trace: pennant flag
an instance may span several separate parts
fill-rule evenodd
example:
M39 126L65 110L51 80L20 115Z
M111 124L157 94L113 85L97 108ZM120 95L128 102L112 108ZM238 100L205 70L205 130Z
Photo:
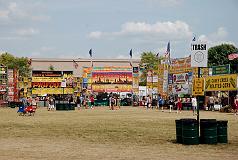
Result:
M157 58L159 58L159 51L156 55Z
M233 54L229 54L228 57L229 60L233 60L237 58L238 58L238 53L231 53Z
M73 60L73 64L76 70L78 67L78 66L77 62Z
M92 49L90 49L89 52L90 57L92 57Z
M170 40L167 45L167 53L170 54Z
M167 45L167 49L165 55L167 65L168 64L170 64L170 40Z
M130 56L131 59L132 57L132 49L131 49L129 54Z

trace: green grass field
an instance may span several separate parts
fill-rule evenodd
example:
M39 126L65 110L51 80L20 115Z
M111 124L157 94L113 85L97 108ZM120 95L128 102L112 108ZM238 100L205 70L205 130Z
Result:
M233 159L237 158L238 152L238 117L230 113L225 113L202 111L200 113L200 118L215 118L219 120L228 120L228 136L229 144L207 145L184 145L175 143L176 135L175 119L186 118L195 118L190 111L185 111L180 114L174 113L163 112L156 110L145 110L144 108L128 107L124 107L119 110L110 110L106 107L99 107L94 109L86 109L71 111L47 111L46 108L39 108L36 112L35 116L20 116L16 113L17 109L7 108L0 108L0 160L31 159L55 159L59 160L74 159L106 159L110 160L115 159L167 159L202 159Z

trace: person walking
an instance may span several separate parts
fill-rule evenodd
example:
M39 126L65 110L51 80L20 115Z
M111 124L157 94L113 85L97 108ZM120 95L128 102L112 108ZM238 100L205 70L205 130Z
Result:
M163 99L161 95L159 93L158 98L158 110L160 107L163 113Z
M150 102L149 98L150 100L149 96L149 94L146 98L146 109L150 108L149 107L149 100Z
M192 97L192 106L193 112L193 116L196 115L197 105L197 101L196 97Z
M170 97L169 102L169 113L171 113L174 106L174 101L172 97Z
M90 98L91 104L91 108L92 110L94 106L94 102L95 100L93 94Z
M177 113L181 113L182 107L181 97L180 99L178 96L177 103Z
M212 95L209 99L209 101L210 107L209 107L211 111L214 111L214 104L215 100L213 96Z
M81 105L81 101L79 96L78 98L77 96L76 103L78 110L80 110Z
M50 111L54 110L54 101L53 97L50 97L49 102L49 110L52 110Z
M109 108L111 111L112 107L111 109L112 105L112 96L109 96Z
M84 98L81 94L80 99L80 107L83 107L84 103Z
M236 95L236 97L234 101L235 106L234 115L236 116L238 113L238 95Z

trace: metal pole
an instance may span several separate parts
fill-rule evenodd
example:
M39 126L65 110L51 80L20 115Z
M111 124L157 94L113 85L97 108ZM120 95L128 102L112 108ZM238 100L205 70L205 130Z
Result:
M199 117L200 119L199 115L200 101L200 96L197 96L197 115L198 129L198 133L199 131ZM198 67L198 78L200 78L200 67Z
M154 88L153 83L153 78L154 74L152 69L152 102L153 100L153 86Z

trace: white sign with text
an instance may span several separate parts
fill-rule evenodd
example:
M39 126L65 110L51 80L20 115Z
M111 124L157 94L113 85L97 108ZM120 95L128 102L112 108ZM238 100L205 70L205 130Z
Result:
M208 47L206 43L199 42L195 42L191 44L191 67L207 67L208 59Z

